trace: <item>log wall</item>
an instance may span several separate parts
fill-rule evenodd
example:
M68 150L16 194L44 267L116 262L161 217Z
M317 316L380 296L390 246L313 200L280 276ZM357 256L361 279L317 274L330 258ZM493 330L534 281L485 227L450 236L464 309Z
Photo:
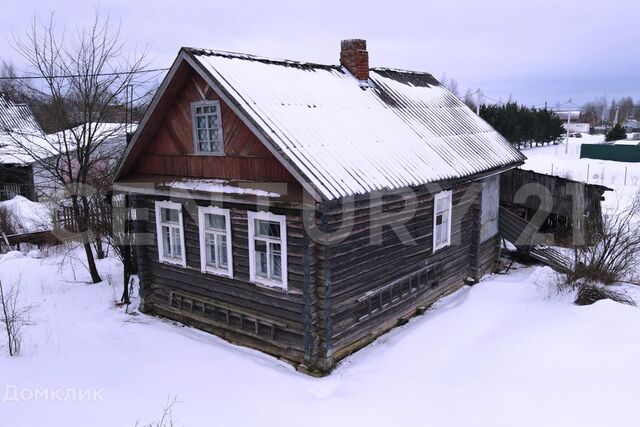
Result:
M303 314L306 304L312 304L313 300L306 302L303 293L306 284L315 283L313 263L304 260L305 253L312 257L313 247L306 247L301 218L299 211L272 210L275 214L287 214L288 268L288 291L257 285L249 281L247 206L223 205L231 210L232 249L234 278L201 273L197 207L194 201L172 200L183 204L187 268L158 261L157 245L146 246L140 256L140 272L143 290L144 310L206 330L235 343L252 347L296 363L304 363L305 350L304 343L305 329ZM140 198L140 208L148 211L148 219L139 232L149 233L155 239L156 230L154 198Z
M321 319L319 323L322 346L321 352L325 357L323 364L330 367L338 360L361 347L395 326L399 319L414 314L419 307L426 307L441 296L459 288L472 273L472 262L474 219L479 196L477 192L467 192L472 184L464 184L453 189L453 206L451 246L433 252L433 195L425 190L418 191L415 200L411 201L415 208L415 214L406 223L407 229L413 238L413 244L404 244L390 227L382 227L382 245L370 244L371 225L383 221L393 210L393 203L383 202L383 209L370 216L369 203L356 203L351 211L355 217L353 230L342 242L323 245L322 249L317 251L319 299ZM360 299L391 283L411 275L427 266L434 266L433 272L427 272L426 285L408 296L402 296L402 291L398 291L391 297L382 295L387 308L361 320L362 315L366 310L366 304ZM337 231L343 214L350 212L342 206L325 207L324 222L327 231Z
M288 263L289 291L263 287L249 282L247 212L256 208L231 204L222 206L231 209L234 278L229 278L201 273L196 208L198 202L174 200L183 204L187 268L159 262L155 244L140 251L139 260L145 310L213 333L235 343L252 347L285 359L312 373L327 373L341 359L397 325L399 321L428 306L440 297L461 287L465 281L491 269L497 257L497 236L477 247L479 192L470 190L473 184L466 183L453 188L452 236L450 246L433 252L433 195L425 189L416 190L416 197L404 203L393 197L374 201L360 200L351 205L333 202L317 204L313 220L315 228L333 236L328 242L305 230L301 211L294 209L271 209L275 214L287 214ZM142 229L155 237L154 197L137 197L149 218ZM379 236L374 232L380 224L404 222L411 239L403 242L389 225L382 225ZM353 217L353 226L342 231L343 218ZM412 209L404 216L398 214L408 206Z

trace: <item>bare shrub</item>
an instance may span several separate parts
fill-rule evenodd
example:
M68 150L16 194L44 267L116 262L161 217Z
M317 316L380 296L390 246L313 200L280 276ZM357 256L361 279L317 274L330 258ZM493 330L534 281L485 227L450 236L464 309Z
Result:
M0 233L3 233L7 235L17 234L22 227L20 221L16 217L9 209L4 206L0 206Z
M20 306L19 302L20 288L19 283L7 289L3 287L2 282L0 282L0 307L1 311L0 324L2 325L7 337L8 344L7 345L9 356L17 356L21 354L22 334L23 328L32 324L30 320L30 313L33 306Z
M147 424L140 426L139 422L136 423L136 427L173 427L176 425L176 421L173 418L173 408L177 401L176 397L172 398L174 399L169 400L167 404L163 406L161 417L157 421Z
M637 229L640 224L640 191L629 207L616 213L603 215L603 232L592 246L579 247L574 250L574 270L567 277L569 282L584 278L589 280L606 284L611 284L622 281L637 282L637 276L640 265L640 234Z
M617 302L634 306L636 305L634 301L631 298L624 294L611 289L612 288L587 282L583 282L578 285L578 292L575 300L575 304L580 306L589 305L601 300L609 299Z

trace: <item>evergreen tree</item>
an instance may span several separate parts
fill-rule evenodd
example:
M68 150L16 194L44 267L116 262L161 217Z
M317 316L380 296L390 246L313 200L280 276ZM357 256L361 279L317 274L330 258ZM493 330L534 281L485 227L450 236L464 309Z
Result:
M627 138L626 134L625 129L619 124L617 124L606 134L605 141L612 141L623 140Z

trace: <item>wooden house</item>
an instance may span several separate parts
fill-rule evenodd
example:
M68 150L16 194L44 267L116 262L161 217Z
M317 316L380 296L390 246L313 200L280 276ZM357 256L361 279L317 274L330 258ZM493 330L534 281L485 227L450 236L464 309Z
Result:
M341 43L340 65L322 65L200 49L182 48L136 132L118 169L114 190L128 193L136 212L136 242L148 241L138 249L141 309L216 334L231 342L259 349L293 363L301 371L324 375L340 360L450 292L494 269L498 255L499 175L523 163L524 156L428 73L369 67L365 40L348 40Z
M34 172L33 157L22 148L44 137L44 134L28 106L24 104L17 104L8 99L4 94L0 93L0 200L9 199L17 195L21 195L31 200L36 200L36 194L34 182Z

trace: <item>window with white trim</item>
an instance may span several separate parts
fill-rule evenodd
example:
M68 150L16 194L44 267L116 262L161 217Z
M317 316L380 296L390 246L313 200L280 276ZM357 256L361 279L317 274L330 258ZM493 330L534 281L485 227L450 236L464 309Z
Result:
M224 155L224 150L220 101L200 101L192 104L192 110L193 132L195 148L195 152L199 154Z
M230 213L229 209L224 209L212 206L204 207L198 207L199 223L201 266L201 271L232 277L233 277Z
M156 215L157 237L159 260L161 262L171 263L186 266L186 261L184 237L183 217L181 204L168 201L156 201L155 205Z
M436 194L434 200L433 240L433 249L434 251L450 245L451 233L451 223L452 201L452 192L450 191L444 191Z
M252 282L287 289L287 249L286 226L286 217L266 212L248 212L249 249L250 261L250 278Z

